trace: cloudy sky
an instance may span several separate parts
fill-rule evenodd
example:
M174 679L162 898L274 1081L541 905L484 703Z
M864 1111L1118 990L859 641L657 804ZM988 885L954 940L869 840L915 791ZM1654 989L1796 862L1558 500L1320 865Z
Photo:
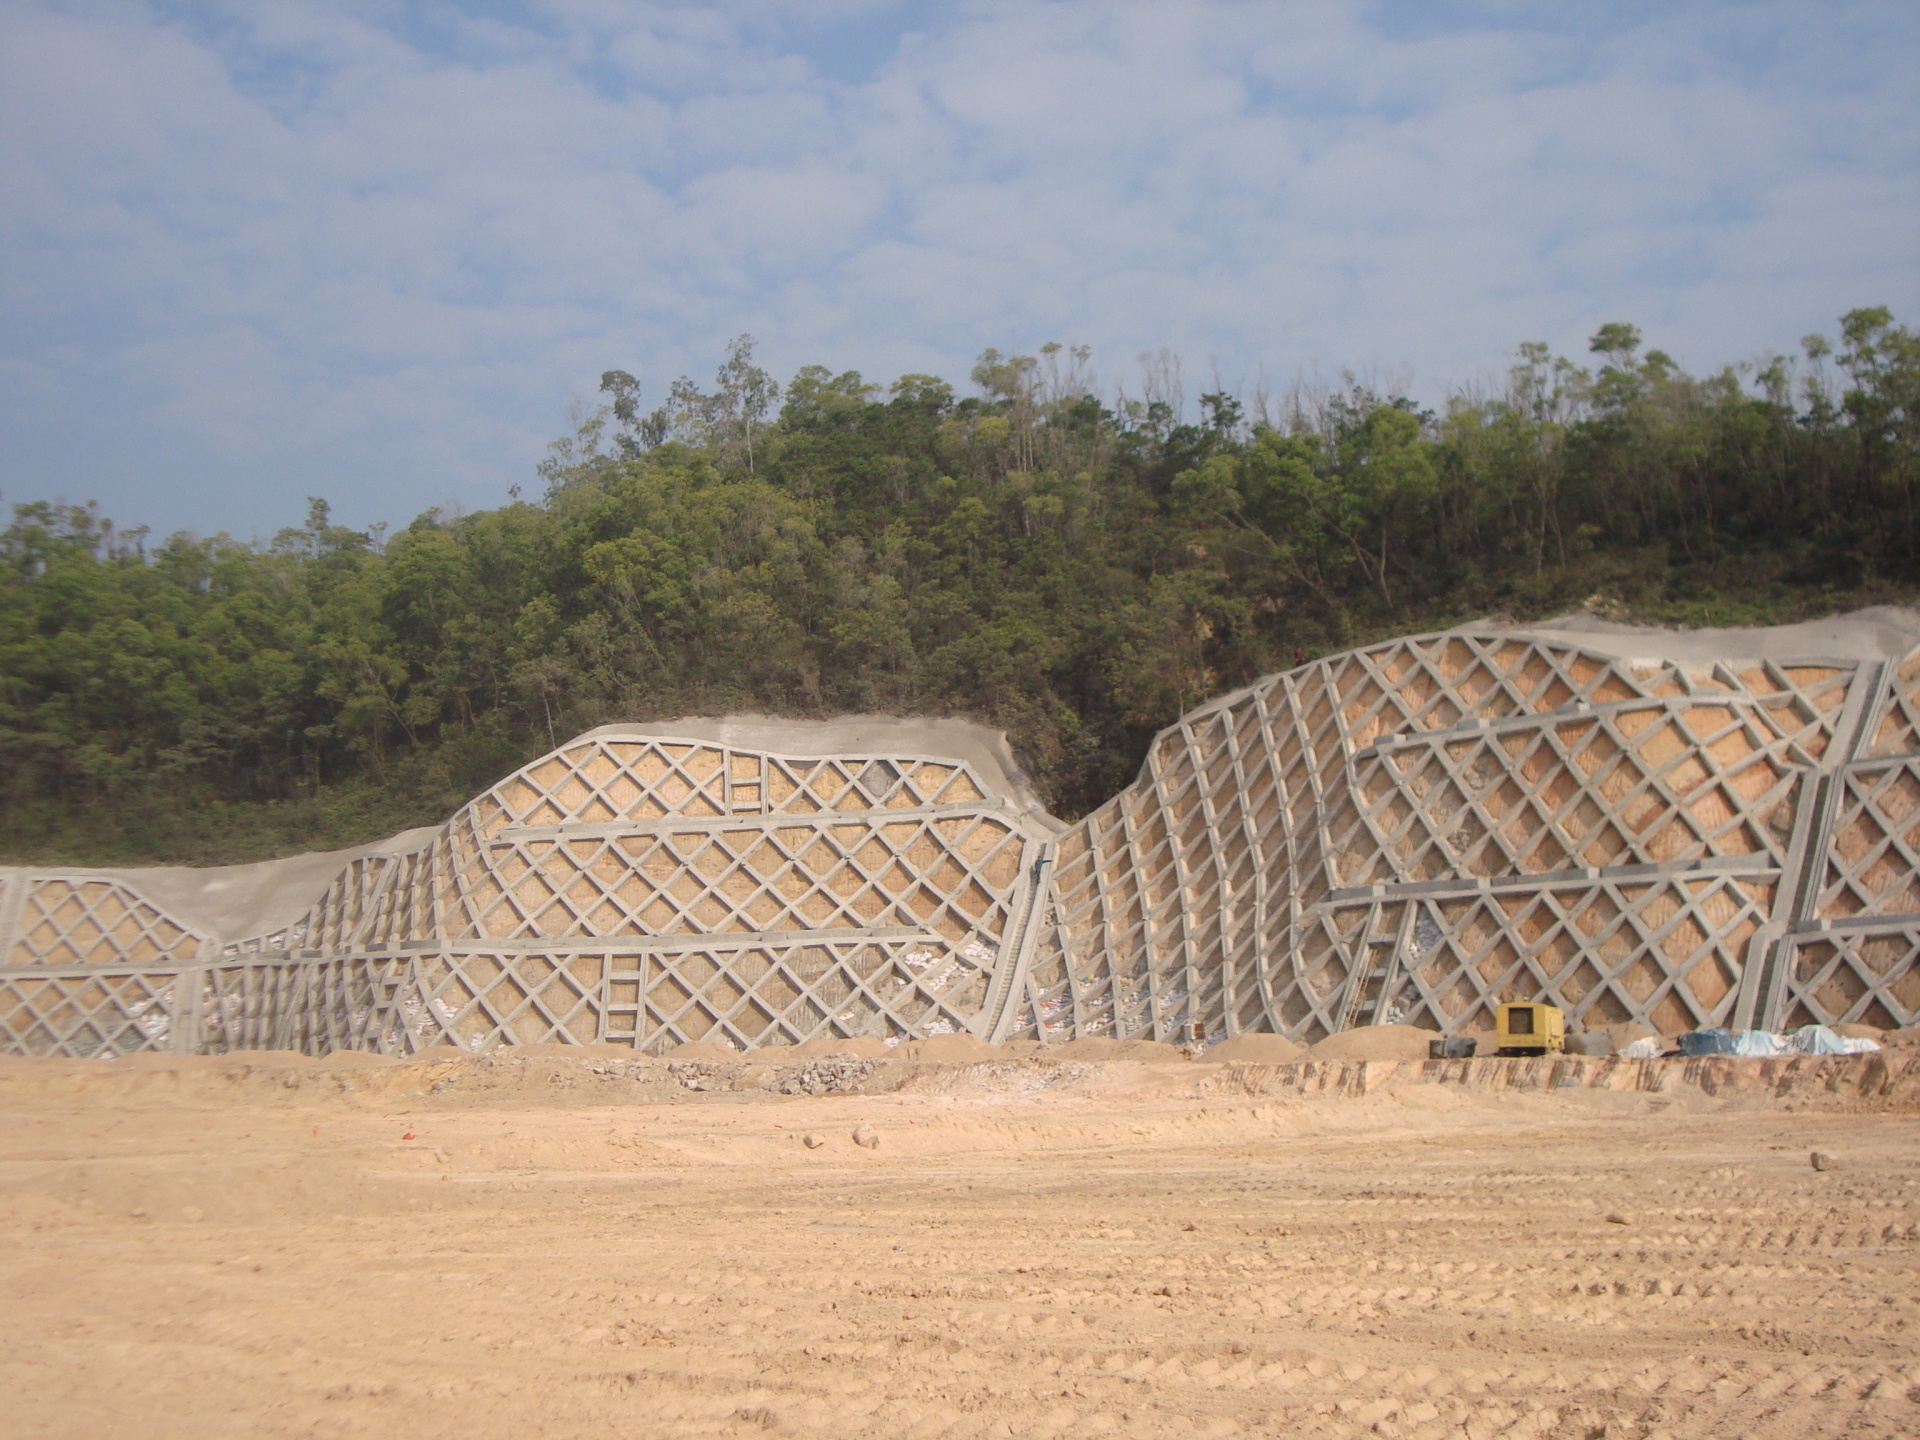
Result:
M607 367L630 369L656 401L678 373L709 379L729 336L751 331L776 375L815 362L885 380L915 370L961 380L980 349L1084 342L1107 384L1135 383L1140 351L1172 346L1198 383L1247 388L1345 368L1407 376L1418 395L1495 372L1527 338L1579 355L1599 322L1622 318L1698 369L1781 349L1865 303L1920 321L1920 5L1888 3L1164 0L1037 0L944 4L846 0L649 4L633 0L7 0L0 8L0 500L97 499L121 523L268 536L321 494L351 523L404 522L426 506L484 508L537 485L532 467Z

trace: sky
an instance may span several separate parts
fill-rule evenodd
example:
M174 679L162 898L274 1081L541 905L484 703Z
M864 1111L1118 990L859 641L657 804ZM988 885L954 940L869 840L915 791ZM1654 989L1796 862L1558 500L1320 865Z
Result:
M748 332L777 378L814 363L884 382L914 371L965 381L980 350L1087 344L1103 386L1138 389L1143 351L1181 355L1189 397L1218 384L1242 394L1353 369L1428 399L1499 375L1523 340L1580 358L1600 323L1623 319L1694 370L1781 352L1863 304L1920 321L1920 9L1901 3L1542 3L1450 0L1031 0L943 4L858 0L731 0L699 5L610 0L206 0L7 0L0 8L0 503L95 500L121 525L260 538L304 520L310 495L356 526L487 508L540 490L534 467L612 367L631 371L654 404L681 373L709 382L730 338Z

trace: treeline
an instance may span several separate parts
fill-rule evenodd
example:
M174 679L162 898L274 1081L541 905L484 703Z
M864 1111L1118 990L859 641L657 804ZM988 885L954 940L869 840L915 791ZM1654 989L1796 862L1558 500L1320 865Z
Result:
M1188 422L1172 365L1154 364L1143 396L1101 399L1077 350L982 356L967 397L933 376L906 376L887 387L809 366L782 389L738 340L709 392L683 379L650 411L631 375L605 376L606 404L550 453L542 499L455 518L432 511L386 539L332 525L324 502L268 545L117 530L91 507L19 504L0 542L0 833L9 859L219 861L344 843L433 819L529 756L593 723L737 710L968 715L1007 728L1058 812L1078 814L1129 780L1153 731L1201 699L1325 650L1496 611L1524 619L1577 606L1678 623L1757 623L1911 594L1920 568L1920 337L1883 309L1861 309L1796 356L1692 377L1623 324L1603 327L1582 363L1523 345L1503 389L1454 394L1440 414L1352 381L1275 398L1206 393Z

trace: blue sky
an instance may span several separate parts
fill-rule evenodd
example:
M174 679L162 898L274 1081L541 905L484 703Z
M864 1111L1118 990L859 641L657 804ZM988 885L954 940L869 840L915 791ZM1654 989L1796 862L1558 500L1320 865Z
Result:
M980 349L1087 343L1104 386L1139 389L1138 355L1167 346L1182 355L1191 395L1219 381L1243 391L1352 367L1432 397L1500 371L1517 343L1536 338L1574 355L1602 321L1622 318L1698 369L1786 349L1856 305L1885 304L1920 321L1920 14L1913 4L1232 3L1228 0L915 4L844 0L679 5L590 0L454 3L9 0L0 19L0 500L97 499L121 524L269 536L322 494L348 522L402 524L427 506L480 509L537 486L533 465L608 367L629 369L657 401L677 374L710 377L730 336L751 331L776 375L815 362L885 380L909 371L963 378Z

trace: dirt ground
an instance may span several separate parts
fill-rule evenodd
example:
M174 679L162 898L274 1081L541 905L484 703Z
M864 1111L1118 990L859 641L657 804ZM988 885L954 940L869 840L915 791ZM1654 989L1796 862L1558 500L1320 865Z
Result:
M1003 1064L788 1070L526 1055L511 1060L356 1066L263 1056L175 1062L7 1062L0 1066L0 1426L10 1436L824 1436L984 1436L1791 1437L1920 1434L1920 1110L1793 1095L1385 1085L1368 1093L1260 1093L1260 1073L1204 1064ZM859 1084L866 1093L780 1094L788 1088Z

